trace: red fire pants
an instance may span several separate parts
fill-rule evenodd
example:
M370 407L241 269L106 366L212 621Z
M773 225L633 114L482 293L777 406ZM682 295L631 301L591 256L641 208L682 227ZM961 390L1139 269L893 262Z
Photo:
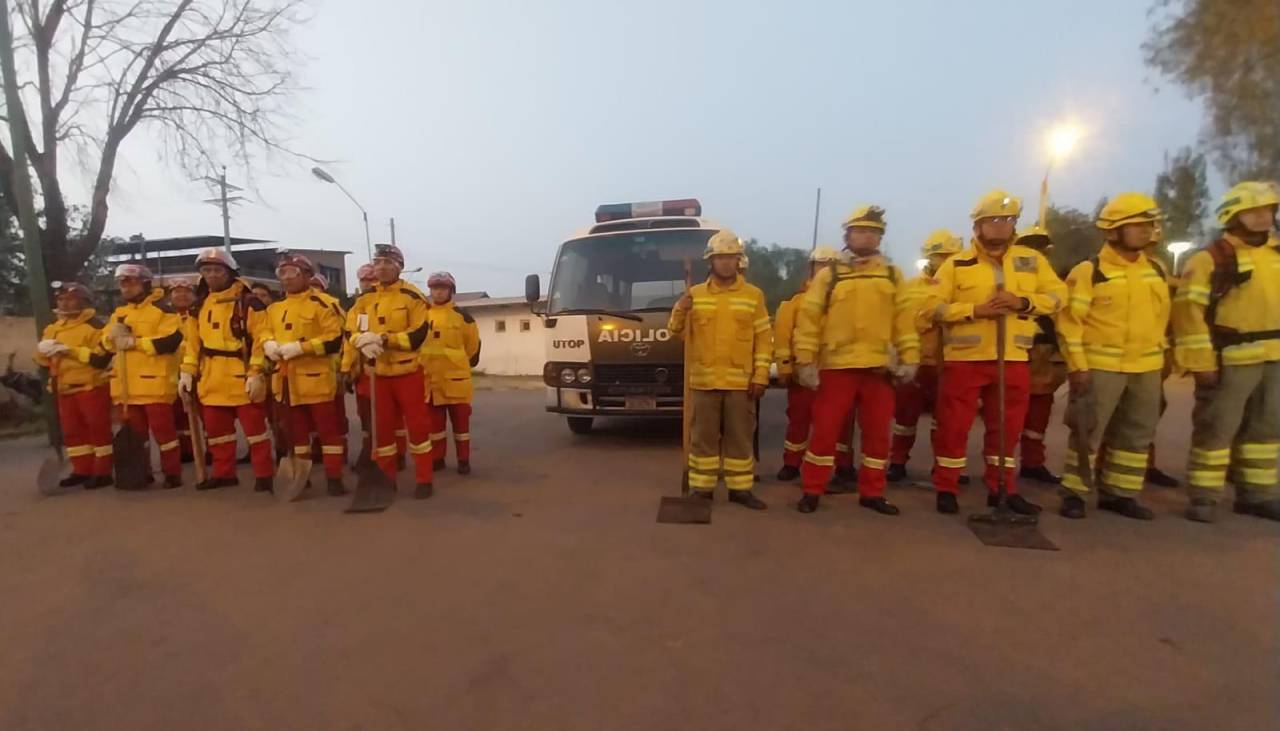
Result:
M376 461L386 474L394 479L397 472L397 431L407 427L407 450L414 460L415 481L420 484L428 484L433 482L433 469L431 451L431 422L426 401L424 376L419 370L412 373L398 376L380 376L376 378L375 394L377 411L377 443L375 451Z
M812 423L813 404L818 392L793 383L788 386L788 397L786 413L788 421L784 439L783 464L799 469L802 465L803 457L809 445L809 439ZM849 418L840 436L835 457L835 466L841 468L853 467L852 451L849 447L852 437L852 418Z
M937 367L932 365L921 365L914 380L898 385L895 392L895 410L892 431L892 441L890 463L905 465L908 461L917 436L917 425L922 415L927 412L936 414L935 404L937 393Z
M163 403L141 405L130 405L127 409L127 422L134 431L145 439L149 430L158 445L162 472L167 476L181 476L181 457L178 438L175 427L172 405Z
M212 476L216 478L231 478L235 477L236 457L236 441L235 420L239 420L241 429L249 446L252 468L255 478L271 477L274 473L274 463L270 438L266 423L266 405L262 403L251 403L238 406L202 406L207 447L213 458Z
M340 418L334 400L311 404L286 407L289 418L288 430L292 438L294 453L301 457L306 458L311 456L310 436L313 431L318 435L321 453L326 475L330 478L341 478L344 463L343 450L344 435L340 426Z
M945 387L938 396L937 409L938 427L934 442L936 466L934 472L935 487L941 492L958 493L960 476L965 468L968 437L981 399L983 422L985 426L984 453L987 463L983 479L991 493L997 492L999 430L1003 428L1007 452L1004 465L1007 493L1016 494L1015 470L1012 450L1022 429L1028 403L1030 377L1027 362L1005 362L1006 381L1005 424L998 424L997 366L995 361L952 361L945 364L943 375Z
M362 430L361 449L362 453L371 453L371 427L372 423L370 414L369 381L367 376L361 376L356 385L357 416L360 420ZM402 458L407 450L407 432L401 427L395 434L395 442L398 455Z
M104 385L87 390L58 396L57 404L66 454L70 460L72 474L86 476L110 476L113 469L111 415L111 403L108 385Z
M862 459L858 477L858 490L862 497L872 498L884 495L885 469L889 452L889 429L894 407L893 386L888 376L880 369L835 369L820 371L820 384L813 406L813 425L809 446L804 458L801 473L804 493L823 495L835 464L836 440L847 427L852 412L856 411L860 431Z
M471 454L470 420L473 408L470 403L439 404L429 404L432 423L431 441L433 446L432 457L436 462L446 460L447 450L448 423L451 423L458 462L469 462Z
M1050 420L1055 398L1053 393L1046 394L1030 394L1024 425L1021 434L1021 445L1020 460L1023 467L1032 468L1044 466L1046 460L1045 453L1045 436Z
M179 398L173 402L173 415L176 432L179 438L180 446L180 453L182 460L189 461L194 458L194 454L189 421L183 400Z

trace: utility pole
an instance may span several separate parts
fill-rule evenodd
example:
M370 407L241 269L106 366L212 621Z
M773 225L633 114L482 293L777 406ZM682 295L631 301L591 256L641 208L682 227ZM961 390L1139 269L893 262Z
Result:
M391 245L395 246L397 245L396 234L396 228L395 221L394 217L390 217L390 241Z
M208 177L202 178L207 182L216 186L219 192L219 197L202 201L207 203L220 206L223 225L223 244L227 253L231 253L230 221L229 208L230 204L243 202L247 199L240 196L229 196L229 193L236 193L243 192L242 188L229 184L226 179L226 168L224 165L218 178Z
M818 235L819 221L821 202L821 187L817 188L815 207L813 234L811 245L811 251L815 249Z

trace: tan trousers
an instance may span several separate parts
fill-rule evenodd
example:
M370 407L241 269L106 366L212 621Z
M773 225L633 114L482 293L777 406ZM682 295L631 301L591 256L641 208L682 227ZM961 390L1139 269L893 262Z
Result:
M689 485L692 490L712 491L722 475L728 490L751 490L754 479L753 441L757 403L749 398L746 390L692 390L690 394L691 402L691 443L688 461Z
M1262 364L1222 367L1219 372L1219 384L1211 389L1197 389L1193 414L1192 450L1189 457L1188 476L1191 497L1215 500L1223 493L1229 472L1240 501L1254 503L1277 498L1277 462L1280 458L1280 361Z
M1089 436L1089 451L1090 467L1100 491L1118 497L1135 497L1142 491L1148 460L1148 450L1155 436L1161 410L1163 373L1160 369L1142 373L1122 373L1095 369L1090 371L1090 391L1093 431ZM1064 494L1083 494L1089 491L1081 479L1076 451L1073 447L1078 437L1074 423L1065 462L1062 484ZM1098 458L1099 447L1105 445L1106 450L1100 465Z

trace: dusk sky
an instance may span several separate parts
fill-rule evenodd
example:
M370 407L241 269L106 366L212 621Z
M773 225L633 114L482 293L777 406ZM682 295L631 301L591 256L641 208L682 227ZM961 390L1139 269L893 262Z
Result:
M1142 64L1140 47L1148 26L1148 0L1053 2L639 2L583 1L439 3L413 0L315 2L314 18L297 39L306 57L292 146L333 163L326 166L371 211L375 242L387 239L387 217L394 216L410 266L452 270L462 289L516 296L526 273L548 274L556 245L592 218L598 203L698 197L707 215L760 242L809 247L815 190L824 188L819 242L838 243L840 221L857 203L874 202L888 209L887 253L909 267L926 233L939 226L967 233L967 212L981 192L1000 185L1027 199L1029 225L1046 159L1044 134L1058 120L1072 120L1086 131L1077 153L1050 177L1054 202L1090 210L1099 197L1126 190L1150 191L1165 152L1195 141L1203 114L1177 88L1161 85ZM256 171L259 193L234 212L233 234L275 239L283 246L350 250L351 269L366 259L359 213L336 188L312 178L306 166L281 160ZM201 202L210 192L161 160L144 133L125 145L107 232L154 237L222 232L217 210ZM231 182L245 182L246 172L231 168Z

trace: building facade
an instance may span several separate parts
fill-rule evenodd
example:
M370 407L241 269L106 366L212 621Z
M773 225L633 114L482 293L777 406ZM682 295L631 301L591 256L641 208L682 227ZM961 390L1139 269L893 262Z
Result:
M476 321L482 344L479 363L475 370L483 374L511 376L540 376L545 362L545 329L541 318L534 314L523 297L494 298L486 297L460 297L457 306L470 314Z

